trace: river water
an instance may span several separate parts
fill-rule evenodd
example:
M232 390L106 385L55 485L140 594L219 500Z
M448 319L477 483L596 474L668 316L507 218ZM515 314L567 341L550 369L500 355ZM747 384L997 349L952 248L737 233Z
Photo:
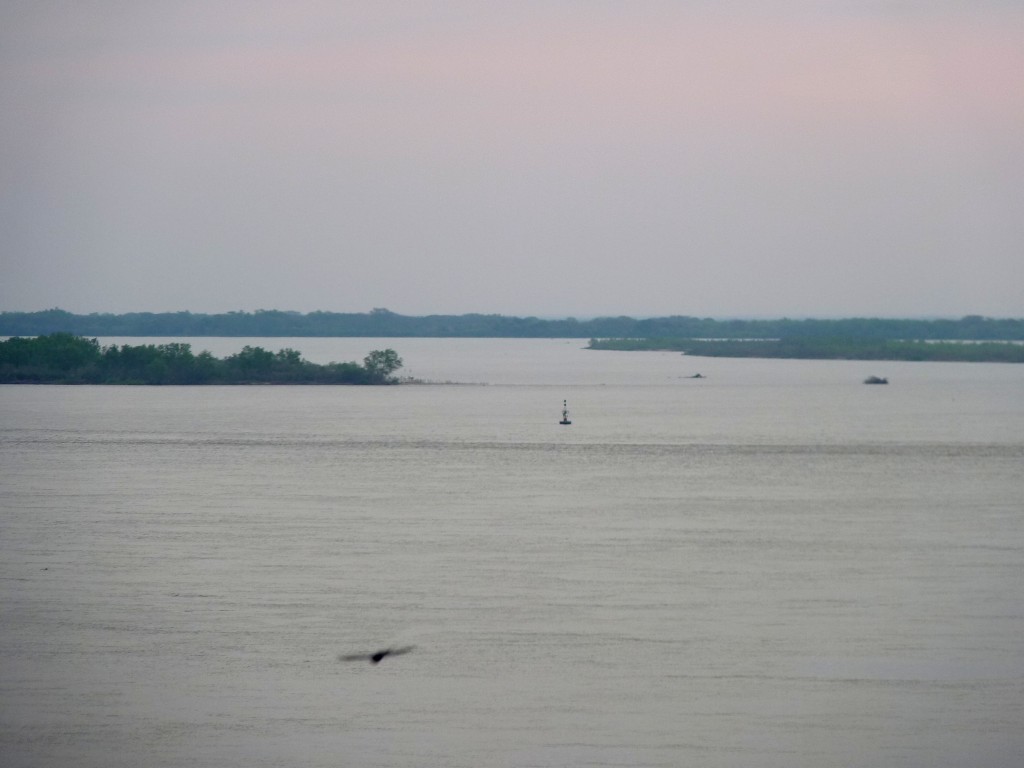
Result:
M701 359L666 353L594 352L566 340L342 339L186 339L221 356L248 344L297 348L315 362L359 360L372 349L395 348L407 363L404 372L436 384L389 387L0 387L0 763L6 766L571 766L1020 766L1024 748L1024 365ZM405 645L415 650L379 664L339 662L337 656ZM889 376L889 386L864 386L867 375ZM574 424L559 426L563 398ZM162 340L100 339L135 344Z

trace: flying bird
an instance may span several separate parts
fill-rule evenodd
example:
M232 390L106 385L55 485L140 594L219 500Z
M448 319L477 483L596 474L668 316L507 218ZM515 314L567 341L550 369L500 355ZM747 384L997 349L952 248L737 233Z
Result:
M396 656L406 654L413 650L415 646L410 645L398 648L390 648L379 650L370 654L357 654L339 655L337 660L346 662L353 661L368 661L372 664L376 665L387 656Z

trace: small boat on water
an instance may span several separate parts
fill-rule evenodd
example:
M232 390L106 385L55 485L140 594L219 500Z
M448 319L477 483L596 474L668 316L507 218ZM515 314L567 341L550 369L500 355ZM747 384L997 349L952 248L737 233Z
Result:
M874 376L870 376L864 380L864 384L888 384L888 379L886 378Z
M562 420L559 423L562 425L569 425L572 423L569 419L569 413L567 407L567 401L563 400Z

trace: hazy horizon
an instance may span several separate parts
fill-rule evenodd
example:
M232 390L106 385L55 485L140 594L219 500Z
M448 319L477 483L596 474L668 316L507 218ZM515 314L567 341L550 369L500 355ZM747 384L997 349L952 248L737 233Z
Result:
M563 0L326 3L316 0L154 4L104 0L83 4L55 0L0 6L0 310L93 312L366 311L379 306L407 315L482 313L513 316L781 318L1024 316L1024 216L1024 7L1009 2L796 0L665 1Z

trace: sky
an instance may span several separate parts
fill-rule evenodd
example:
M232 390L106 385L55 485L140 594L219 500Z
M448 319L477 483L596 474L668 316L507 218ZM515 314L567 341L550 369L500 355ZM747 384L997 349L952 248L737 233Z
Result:
M0 5L0 312L60 308L75 312L292 310L358 312L381 308L408 315L481 313L523 316L880 317L1024 317L1024 4L1016 0L407 0L179 0L8 0Z

